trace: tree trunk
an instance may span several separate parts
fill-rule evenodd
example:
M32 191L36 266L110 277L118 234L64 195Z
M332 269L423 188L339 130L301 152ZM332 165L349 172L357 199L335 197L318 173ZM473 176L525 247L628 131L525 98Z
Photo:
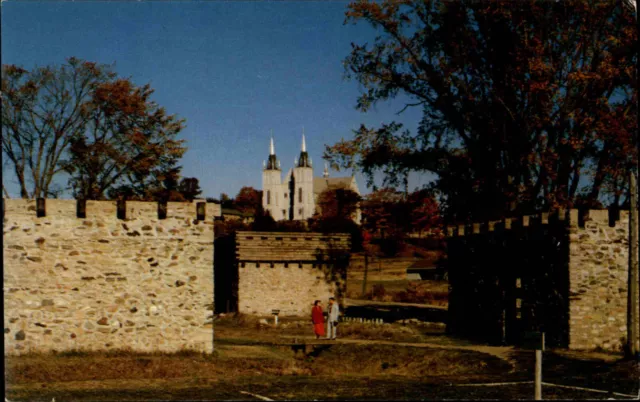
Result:
M364 297L366 294L366 287L368 271L368 254L369 253L365 252L365 266L363 282L362 289L362 296Z

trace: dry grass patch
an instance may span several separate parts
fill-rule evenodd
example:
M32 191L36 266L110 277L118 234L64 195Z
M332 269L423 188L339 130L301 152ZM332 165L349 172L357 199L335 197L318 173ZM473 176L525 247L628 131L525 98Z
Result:
M15 384L34 383L48 383L74 381L88 381L118 379L138 380L142 379L193 378L210 378L262 374L280 375L290 369L290 362L275 354L259 353L251 357L241 351L240 356L234 357L233 353L222 357L217 353L209 355L195 353L149 354L121 351L116 353L81 352L60 354L35 354L5 359L5 378L7 383Z
M336 375L389 376L421 377L448 376L497 373L508 369L508 364L496 357L490 355L474 352L405 347L372 344L364 345L347 345L343 344L334 346L322 353L314 362L319 374L329 374L333 371Z
M249 350L245 347L230 346L213 355L190 354L139 354L123 351L119 356L108 356L98 353L87 353L75 356L56 354L46 354L28 355L6 359L6 382L8 386L95 381L111 382L115 380L129 381L179 379L211 379L217 381L228 381L244 377L263 376L283 377L290 376L321 376L334 377L343 375L372 376L433 376L467 374L503 369L499 359L479 353L459 351L449 351L388 345L359 345L334 344L324 346L315 353L304 357L295 357L292 351Z
M449 285L447 281L439 280L409 281L405 280L387 281L372 280L368 282L366 295L362 296L362 280L351 280L348 284L347 297L354 299L361 299L385 302L391 302L410 303L432 305L445 307L448 305L449 291Z

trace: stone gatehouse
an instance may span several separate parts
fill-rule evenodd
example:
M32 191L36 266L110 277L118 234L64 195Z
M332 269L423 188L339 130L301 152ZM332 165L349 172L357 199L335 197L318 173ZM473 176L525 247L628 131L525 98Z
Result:
M225 238L216 239L216 263L215 280L217 284L215 298L216 312L238 312L259 315L270 315L273 310L279 310L281 315L301 316L309 314L314 300L319 299L326 303L329 296L334 296L339 303L343 304L346 287L346 269L349 263L350 238L348 234L294 233L272 232L253 232L241 231Z
M592 210L586 211L571 210L464 226L448 226L448 246L450 293L448 328L450 332L478 337L497 343L518 344L527 331L542 331L546 333L547 345L577 349L600 348L619 351L626 339L627 305L629 212L625 211Z

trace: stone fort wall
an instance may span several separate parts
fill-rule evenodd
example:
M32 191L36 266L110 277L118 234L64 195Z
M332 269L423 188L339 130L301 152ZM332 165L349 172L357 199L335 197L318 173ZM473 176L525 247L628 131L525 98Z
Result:
M490 332L489 337L512 343L526 331L545 330L554 345L576 349L595 349L621 350L626 340L629 214L627 210L616 213L605 210L578 211L574 209L492 222L448 227L451 293L450 318L454 331L465 332Z
M197 220L196 203L167 203L166 219L159 219L157 202L126 202L126 219L118 219L116 201L86 201L86 218L76 218L76 200L46 199L46 217L36 217L36 200L5 199L3 206L3 245L4 340L5 354L74 350L101 350L128 348L137 351L176 351L187 348L210 353L213 349L213 217L220 215L220 205L205 204L205 220Z
M329 297L335 297L338 303L343 305L346 286L346 268L349 261L350 239L349 234L250 232L237 232L235 238L236 264L238 272L237 308L239 312L260 315L270 315L273 309L280 310L280 316L302 316L309 315L314 301L319 299L326 305Z
M569 229L569 310L570 348L585 349L598 348L620 350L626 341L627 333L627 305L629 254L629 211L621 211L619 218L612 228L609 224L608 210L589 210L585 219L584 226L580 228L578 210L572 210Z

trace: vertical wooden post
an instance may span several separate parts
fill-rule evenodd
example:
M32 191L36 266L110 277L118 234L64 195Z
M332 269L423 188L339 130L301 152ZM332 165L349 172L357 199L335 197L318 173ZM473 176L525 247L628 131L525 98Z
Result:
M638 276L638 191L635 172L630 172L630 208L629 231L629 258L628 281L627 320L627 347L628 357L635 358L638 352Z
M368 254L366 251L364 256L365 262L365 266L363 283L362 288L362 296L364 297L366 293L366 286L368 270Z
M538 349L535 352L536 356L535 369L535 391L534 400L542 400L542 350Z
M542 353L545 347L545 333L541 332L537 340L537 344L535 352L536 356L535 369L535 383L534 400L542 400Z
M506 302L507 304L506 295L506 290L503 288L501 291L502 298L501 303L501 343L502 345L506 345L507 341L506 332ZM499 281L499 286L503 287L504 286L502 281Z

